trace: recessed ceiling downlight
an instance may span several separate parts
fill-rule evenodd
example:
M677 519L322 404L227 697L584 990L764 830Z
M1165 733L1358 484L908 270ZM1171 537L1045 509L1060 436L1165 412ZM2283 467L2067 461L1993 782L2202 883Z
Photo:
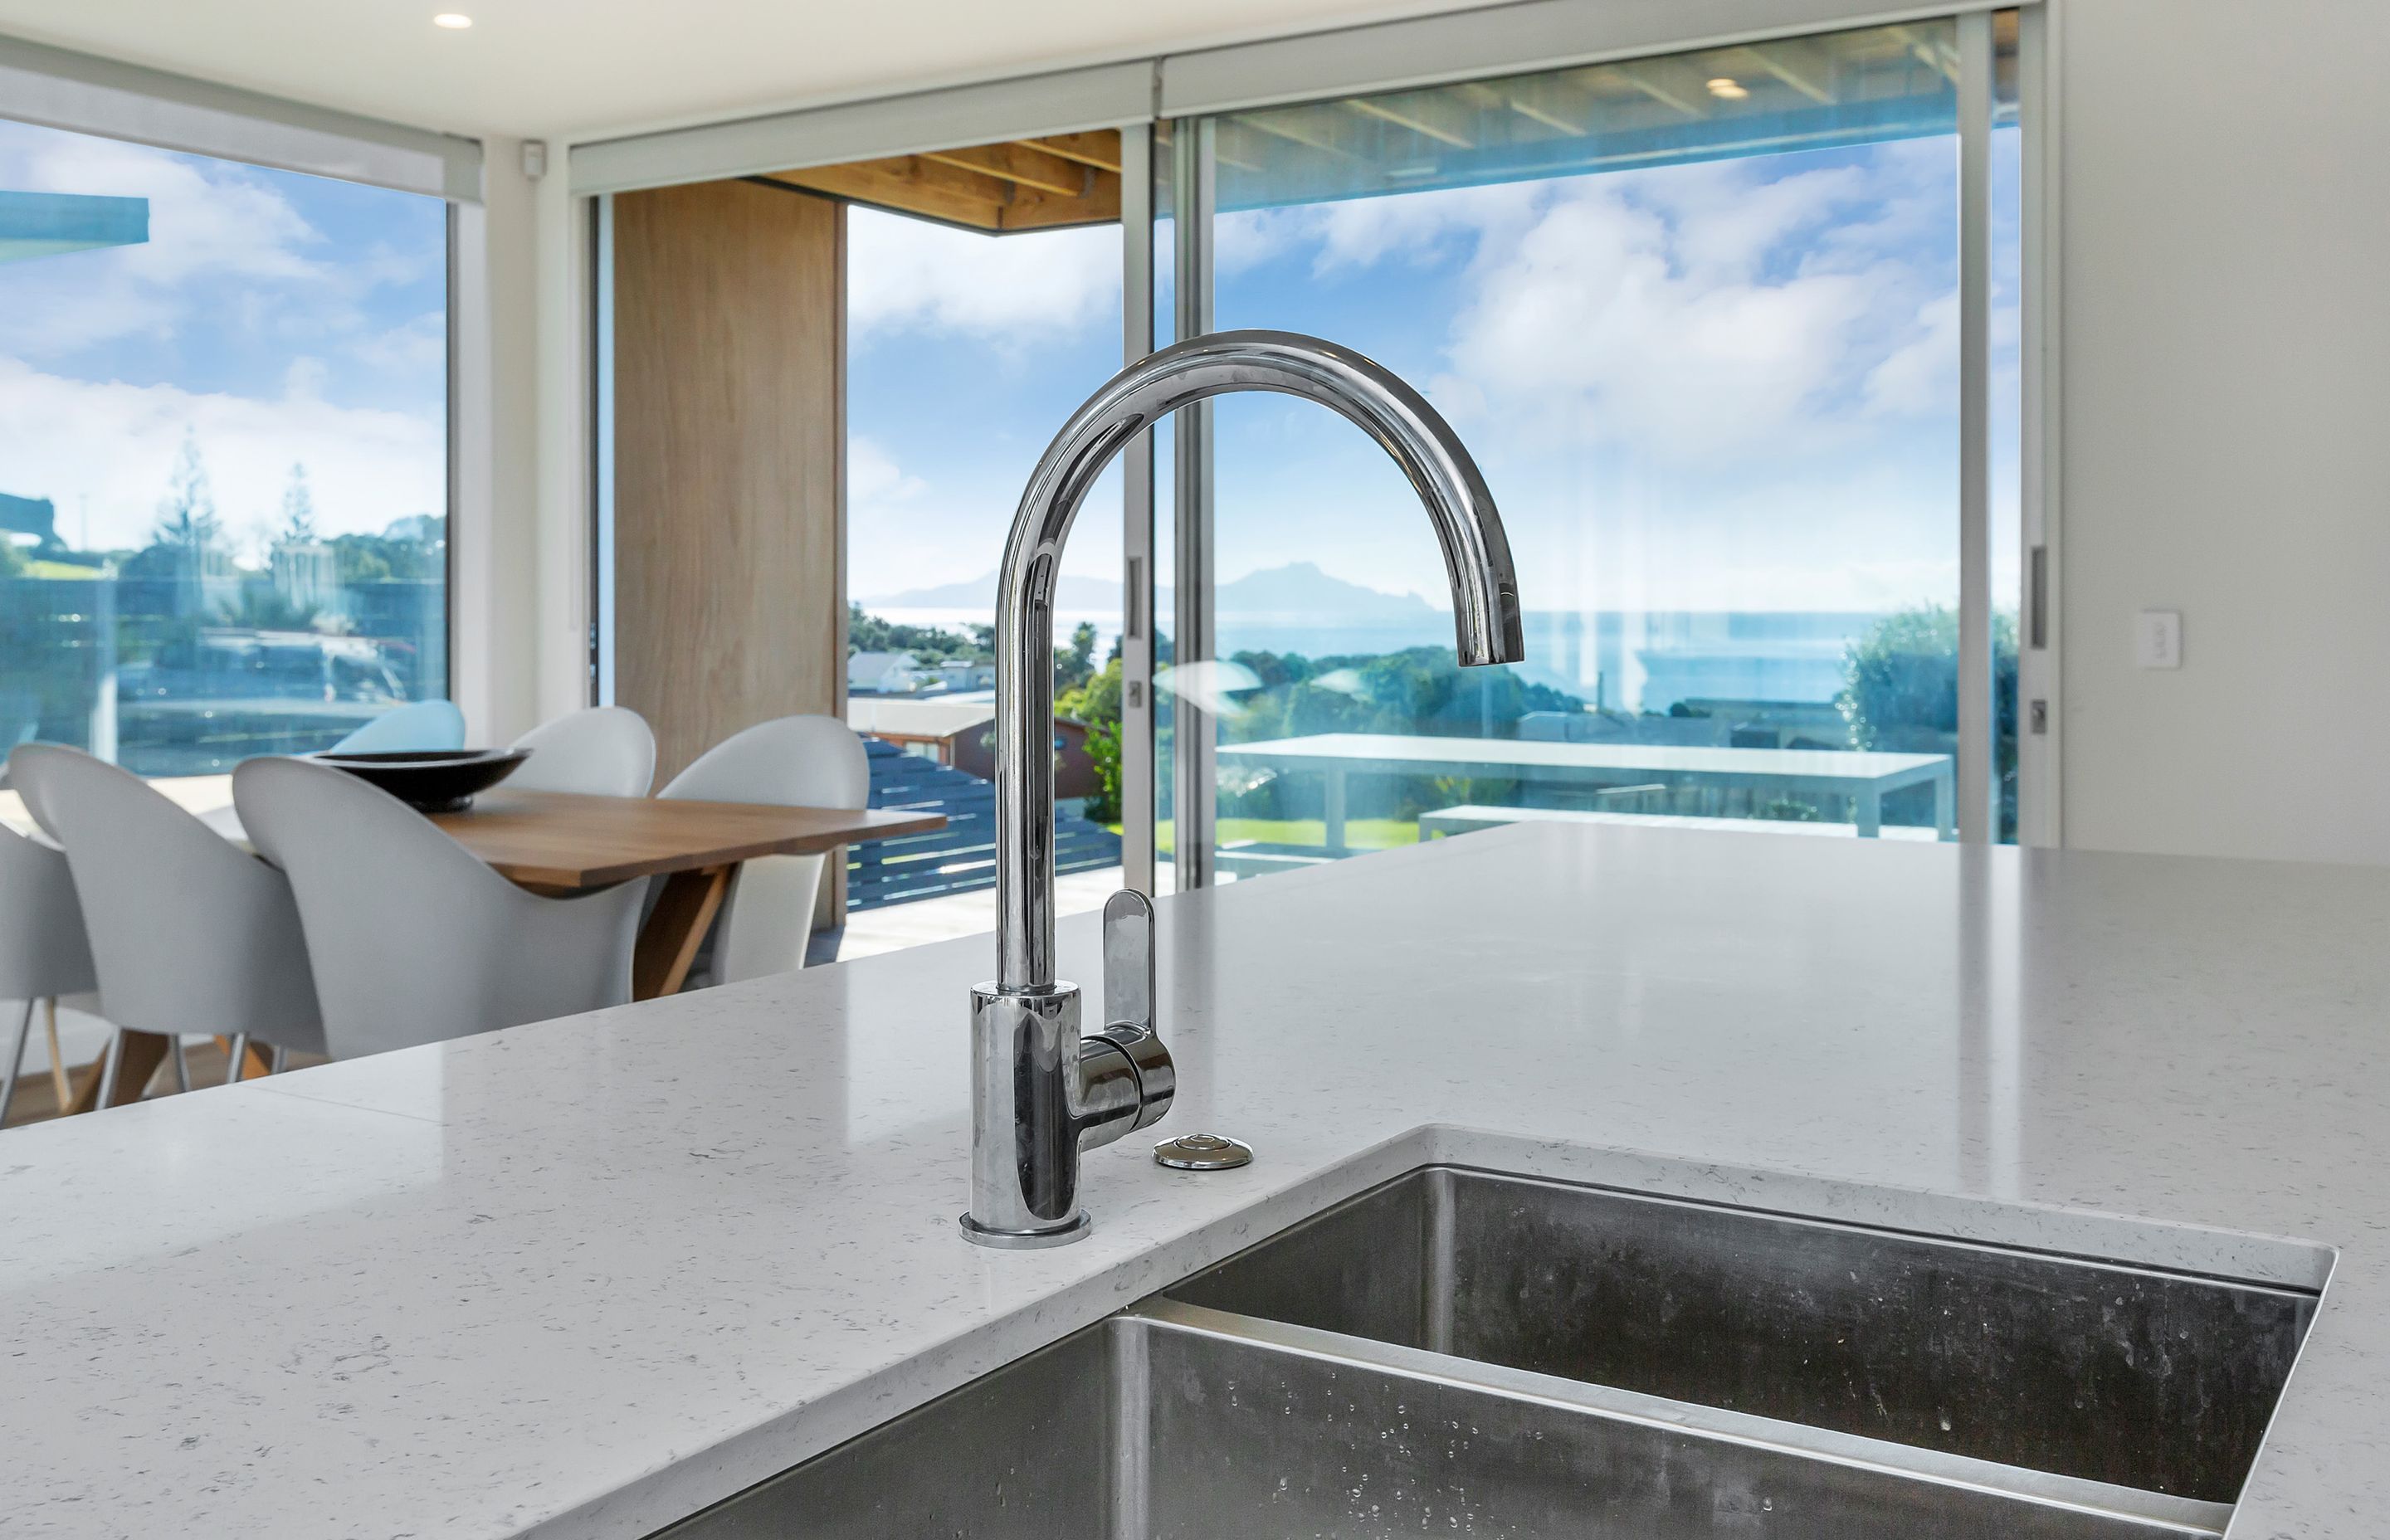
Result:
M462 30L469 28L474 24L470 17L460 13L441 13L434 16L432 19L434 25L447 30Z
M1718 77L1706 81L1706 89L1715 97L1726 100L1741 100L1750 96L1748 89L1732 77Z

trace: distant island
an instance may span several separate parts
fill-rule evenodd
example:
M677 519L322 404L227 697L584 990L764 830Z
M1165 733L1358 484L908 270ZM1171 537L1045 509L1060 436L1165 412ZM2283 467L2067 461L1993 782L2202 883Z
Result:
M1255 617L1327 617L1385 623L1434 618L1442 613L1415 593L1388 593L1340 579L1304 560L1259 571L1216 587L1215 609L1219 614ZM871 608L994 610L997 576L992 571L979 578L870 597L859 601ZM1122 585L1116 581L1065 574L1058 583L1057 609L1066 611L1116 611L1122 605ZM1170 589L1157 591L1156 605L1166 614L1173 599Z

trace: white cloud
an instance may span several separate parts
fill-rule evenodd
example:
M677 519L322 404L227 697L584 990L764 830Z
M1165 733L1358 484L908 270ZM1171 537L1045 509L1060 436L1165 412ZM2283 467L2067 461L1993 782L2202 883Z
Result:
M1413 194L1290 212L1276 230L1285 267L1380 300L1385 328L1433 359L1428 392L1474 450L1503 508L1536 610L1872 610L1955 593L1956 464L1948 392L1955 388L1955 193L1947 145L1878 147L1839 163L1761 159L1553 180L1495 191ZM1294 460L1248 413L1223 427L1225 462L1268 467L1222 500L1223 550L1282 560L1331 555L1337 575L1381 588L1442 592L1433 545L1400 533L1415 523L1407 490L1337 435L1298 436ZM1406 314L1389 293L1425 302ZM1425 263L1435 275L1417 278L1398 269Z
M11 302L0 306L0 348L35 357L54 357L111 338L170 330L188 312L190 283L206 276L337 289L339 271L309 252L324 238L280 194L250 171L229 162L200 162L141 147L79 135L44 134L0 141L0 182L26 190L141 198L148 202L148 242L15 265L7 276Z
M867 518L880 512L885 505L913 499L927 488L926 481L905 471L884 447L866 436L850 436L847 446L846 469L848 496L857 514Z
M1314 234L1317 222L1311 210L1262 208L1220 212L1214 220L1213 261L1216 277L1231 278L1277 258Z
M954 229L914 219L857 209L849 215L848 320L854 334L909 329L963 333L1022 342L1117 317L1120 303L1122 256L1118 226L1099 226L996 236Z
M1343 269L1368 267L1391 258L1415 263L1428 263L1443 258L1457 242L1497 243L1529 219L1542 197L1541 184L1520 182L1394 196L1342 200L1307 209L1319 247L1313 263L1314 275L1327 276Z
M445 506L445 430L438 416L341 407L297 390L278 401L187 391L172 386L78 380L43 373L22 361L0 357L0 467L6 467L6 491L56 501L62 535L80 541L86 510L91 542L97 546L135 545L147 537L185 432L194 435L205 457L219 514L232 530L275 516L293 461L307 465L319 523L328 533L376 532L406 514L441 511ZM294 384L304 385L304 370L294 366Z
M1904 206L1929 195L1906 163L1882 174L1850 166L1767 179L1739 161L1545 185L1531 220L1503 210L1482 236L1435 396L1452 411L1547 442L1619 444L1664 463L1806 456L1850 447L1878 416L1918 416L1944 405L1934 383L1946 370L1945 313L1956 316L1944 275L1917 261Z
M447 353L447 317L436 309L396 326L359 338L346 350L349 360L383 377L438 379L444 369Z
M1885 415L1912 416L1954 408L1958 400L1960 313L1956 292L1936 295L1918 309L1914 335L1878 362L1868 373L1865 389L1870 409Z

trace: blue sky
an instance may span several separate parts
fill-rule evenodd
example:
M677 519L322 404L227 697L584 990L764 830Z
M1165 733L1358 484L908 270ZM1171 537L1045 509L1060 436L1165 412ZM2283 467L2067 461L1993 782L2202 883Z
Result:
M1956 140L1944 138L1227 214L1218 228L1218 324L1309 330L1363 348L1423 387L1471 444L1507 516L1533 608L1877 609L1956 597ZM1020 485L1054 427L1117 366L1119 234L1110 228L993 238L858 209L851 232L852 584L860 597L975 576L992 568ZM1218 549L1221 578L1304 559L1355 581L1445 603L1439 559L1407 488L1373 445L1317 407L1283 398L1242 397L1218 404ZM1065 560L1072 572L1117 575L1117 492L1092 499ZM2004 391L2014 392L2013 213L1996 231L1996 341ZM2012 199L2015 135L1999 134L1995 155ZM2013 473L1995 485L2013 530ZM1997 460L2014 461L2011 414ZM1998 565L2012 589L2014 562L2003 541Z
M445 209L439 200L0 121L0 188L138 197L150 201L149 243L0 264L0 491L54 499L64 536L107 548L141 543L186 431L200 444L227 535L253 559L261 535L276 522L291 464L306 463L319 526L328 533L379 531L401 516L445 511Z

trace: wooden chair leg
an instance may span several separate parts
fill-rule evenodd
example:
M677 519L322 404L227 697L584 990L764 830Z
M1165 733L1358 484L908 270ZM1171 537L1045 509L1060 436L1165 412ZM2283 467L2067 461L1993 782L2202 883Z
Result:
M168 1055L170 1040L162 1034L119 1028L120 1046L113 1051L118 1062L108 1105L122 1105L140 1099L149 1081ZM70 1113L85 1112L98 1108L110 1054L103 1054L89 1069L65 1110Z
M653 910L636 942L633 999L645 1000L678 993L709 929L720 908L737 866L675 873L667 878Z
M271 1048L250 1038L244 1033L233 1038L218 1035L213 1040L228 1058L226 1084L266 1076L274 1072ZM237 1054L243 1063L238 1071L229 1068L229 1059Z
M72 1097L71 1079L64 1062L59 1041L57 1018L58 1005L55 996L45 1000L45 1029L51 1074L55 1096L54 1107L62 1115Z

